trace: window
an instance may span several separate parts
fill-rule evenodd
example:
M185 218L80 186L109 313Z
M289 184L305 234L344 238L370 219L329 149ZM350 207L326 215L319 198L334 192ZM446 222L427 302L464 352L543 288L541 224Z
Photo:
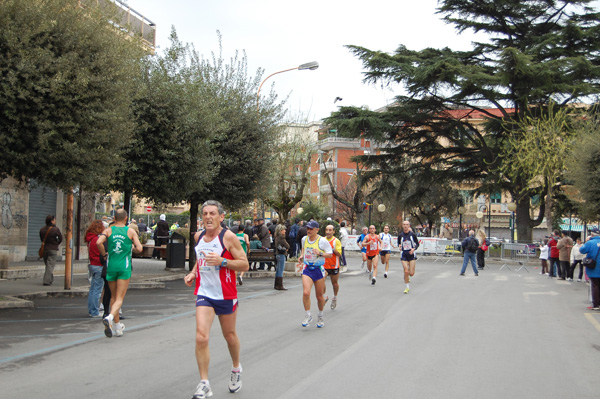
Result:
M490 195L490 202L493 204L500 204L501 202L501 193L497 192L499 193L494 193Z

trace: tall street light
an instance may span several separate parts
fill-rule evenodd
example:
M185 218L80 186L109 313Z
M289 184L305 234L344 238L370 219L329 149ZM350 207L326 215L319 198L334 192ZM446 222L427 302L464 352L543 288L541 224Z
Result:
M478 219L482 219L484 215L481 211L483 209L487 210L488 216L488 233L487 237L491 237L491 202L490 205L483 204L478 206L478 211L476 212L476 216Z
M319 66L318 62L314 61L308 63L302 64L297 67L287 69L276 72L266 77L261 83L258 90L257 95L257 112L259 109L259 97L261 89L264 83L271 77L277 74L278 74L294 70L314 70L318 68Z
M302 64L297 67L287 69L283 70L273 73L265 78L261 83L257 92L257 113L260 108L259 97L261 89L264 83L271 77L277 74L290 71L297 70L316 70L319 66L318 62L315 61ZM253 212L254 218L255 220L257 216L257 201L255 198L254 204L254 208Z
M514 241L515 221L515 212L517 208L517 204L513 202L512 202L507 205L508 210L511 212L511 225L510 234L511 232L510 242L513 243Z

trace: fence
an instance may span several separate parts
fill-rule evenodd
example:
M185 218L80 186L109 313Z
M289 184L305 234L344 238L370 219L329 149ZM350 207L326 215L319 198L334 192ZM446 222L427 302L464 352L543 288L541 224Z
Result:
M461 242L457 240L439 239L435 241L436 247L436 251L435 253L436 257L433 263L436 263L437 261L444 262L444 264L448 264L450 262L456 264L453 258L456 254L461 255L460 245L461 247Z
M516 270L517 272L524 268L529 274L529 271L526 266L526 264L532 256L535 257L535 246L528 244L506 243L502 243L501 248L501 259L504 263L499 270L501 270L505 267L511 270L509 264L510 263L517 264L521 266Z

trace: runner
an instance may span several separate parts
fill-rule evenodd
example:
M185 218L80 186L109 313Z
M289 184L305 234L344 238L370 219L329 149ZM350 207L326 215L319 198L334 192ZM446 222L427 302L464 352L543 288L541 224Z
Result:
M398 245L401 250L401 259L404 270L404 280L406 287L403 294L408 294L410 290L409 284L410 282L410 277L414 276L415 272L416 260L415 252L419 246L418 238L412 230L408 221L404 221L402 225L403 230L398 237Z
M195 280L196 310L196 342L195 353L201 380L197 387L192 399L200 399L212 396L208 375L210 357L209 344L210 330L216 314L218 316L223 336L225 338L232 361L232 369L228 386L230 393L238 392L242 386L241 376L242 368L240 361L240 341L236 331L236 319L238 303L235 272L248 271L248 260L238 238L235 234L221 226L224 219L224 209L218 201L209 200L202 205L201 212L205 230L195 234L197 262L192 271L184 277L184 282L190 287Z
M381 260L381 264L385 266L384 278L388 278L389 265L389 261L392 247L395 247L392 242L392 237L389 233L389 226L385 224L383 231L380 235L381 243L381 249L380 254Z
M318 235L319 226L318 222L312 220L307 223L307 236L303 237L301 243L302 247L300 256L298 258L298 267L302 269L303 299L304 308L306 313L301 326L307 327L312 320L310 309L311 308L310 295L313 283L315 287L315 294L319 310L318 317L317 327L321 328L324 326L323 313L324 306L326 301L323 295L325 286L325 278L324 259L332 257L332 248L325 238Z
M362 259L361 269L363 269L365 265L367 260L366 247L363 246L363 242L368 233L368 229L366 226L362 228L362 233L357 239L357 243L359 248L360 248ZM368 273L368 270L365 271Z
M237 234L236 235L246 255L248 254L248 251L250 247L250 243L249 238L247 234L245 234L243 229L239 229ZM241 271L237 277L237 282L239 286L243 285L243 279L244 271Z
M341 241L334 236L334 225L328 225L325 230L326 234L326 239L329 243L332 249L333 254L331 258L325 259L324 267L331 281L334 295L330 306L332 310L336 308L337 304L337 297L339 290L339 271L340 259L342 255L342 246ZM326 281L324 287L324 295L326 291ZM327 296L324 301L327 302L328 298Z
M128 213L122 209L120 209L115 212L115 224L106 229L100 234L96 244L101 257L104 258L108 256L106 278L111 292L110 309L110 313L103 320L105 336L109 338L114 334L118 337L122 336L125 327L123 323L120 323L119 313L127 291L131 276L132 249L137 253L141 253L143 248L135 231L126 225ZM108 253L103 244L106 240L108 243Z
M369 234L365 238L362 245L366 248L367 262L367 269L369 273L369 277L373 286L376 282L377 273L378 261L381 240L378 234L377 236L375 225L371 225L369 228Z

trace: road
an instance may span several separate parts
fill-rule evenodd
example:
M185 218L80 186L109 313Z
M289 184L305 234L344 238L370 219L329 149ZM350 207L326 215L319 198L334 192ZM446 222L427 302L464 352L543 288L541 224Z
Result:
M529 268L530 272L501 269L496 265L476 277L467 269L467 277L459 277L459 265L447 265L419 260L409 295L404 295L398 259L394 259L389 279L379 278L376 286L371 286L356 257L340 280L341 286L337 310L325 309L325 328L316 329L316 317L309 328L301 328L303 313L300 278L286 278L287 292L273 291L271 279L246 279L239 292L238 330L242 344L243 388L235 398L368 398L551 398L597 398L600 394L600 380L597 372L600 361L600 312L587 311L587 284L557 281L538 274L539 269ZM40 299L33 310L5 310L0 312L0 382L3 398L190 398L199 379L194 354L194 304L191 290L180 281L168 282L166 289L130 291L125 299L125 337L105 339L100 320L87 318L85 298ZM215 398L230 397L227 386L231 362L217 322L211 332L211 355L210 378Z

